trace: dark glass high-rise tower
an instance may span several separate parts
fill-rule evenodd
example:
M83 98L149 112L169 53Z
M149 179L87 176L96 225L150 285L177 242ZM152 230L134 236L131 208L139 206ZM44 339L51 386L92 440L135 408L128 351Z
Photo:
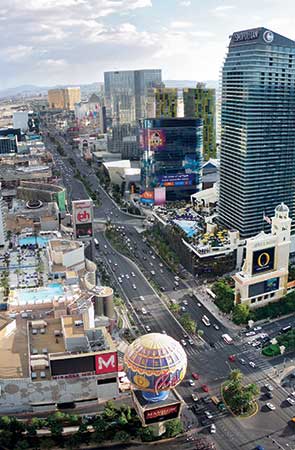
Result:
M289 39L264 28L257 28L232 34L222 73L221 141L219 221L222 225L239 230L241 237L249 237L261 231L267 223L262 220L264 215L271 216L276 206L282 202L286 203L290 209L290 213L294 218L295 148L295 42Z

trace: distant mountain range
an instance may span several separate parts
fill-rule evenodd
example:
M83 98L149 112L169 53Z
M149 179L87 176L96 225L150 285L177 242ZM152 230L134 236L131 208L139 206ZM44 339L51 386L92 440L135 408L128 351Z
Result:
M48 90L48 89L65 87L78 86L79 85L66 85L46 86L26 85L22 85L16 87L0 90L0 98L27 97L34 95L46 95ZM166 87L184 88L185 87L195 87L198 81L192 80L165 80L164 83ZM103 82L95 82L93 83L80 85L82 97L90 94L95 92L96 93L100 91L103 85ZM218 89L218 81L214 80L203 81L209 88L213 88Z

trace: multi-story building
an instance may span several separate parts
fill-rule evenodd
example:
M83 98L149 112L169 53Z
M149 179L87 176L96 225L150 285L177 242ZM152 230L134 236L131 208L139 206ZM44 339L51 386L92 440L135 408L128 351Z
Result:
M163 88L154 88L153 90L155 105L155 117L159 118L164 117L176 118L178 110L178 88L167 88L161 87Z
M0 154L17 153L17 136L15 135L10 135L6 136L0 136Z
M205 160L209 160L210 157L215 158L216 156L216 118L215 89L206 88L203 83L198 83L196 88L184 88L183 92L184 114L185 117L195 117L203 120L203 152Z
M143 199L150 196L144 193L152 192L158 187L164 187L166 191L166 200L170 201L182 199L189 199L191 195L200 189L201 179L202 155L202 136L203 128L201 119L177 118L144 119L140 132L140 146L143 152L142 161L142 181Z
M74 104L81 101L80 87L69 87L65 88L57 89L52 89L48 91L48 97L49 107L52 109L57 109L74 110Z
M286 203L290 210L290 216L294 218L295 146L295 45L294 41L264 28L256 28L233 33L230 42L222 73L221 145L220 158L220 180L219 221L224 226L237 229L242 237L253 236L263 228L263 217L271 214L277 204Z
M111 117L114 124L134 123L146 116L146 108L148 93L148 89L161 85L161 70L155 69L145 70L113 71L104 73L105 98L107 110L107 114Z

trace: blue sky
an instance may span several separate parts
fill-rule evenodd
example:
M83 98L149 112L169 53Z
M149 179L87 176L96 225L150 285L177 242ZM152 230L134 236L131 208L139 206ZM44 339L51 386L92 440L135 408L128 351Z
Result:
M229 40L229 35L236 31L260 26L264 26L295 40L294 18L295 14L295 4L293 0L113 0L12 0L6 1L0 0L0 89L28 83L37 85L74 84L102 81L104 70L146 68L162 68L164 79L217 80Z

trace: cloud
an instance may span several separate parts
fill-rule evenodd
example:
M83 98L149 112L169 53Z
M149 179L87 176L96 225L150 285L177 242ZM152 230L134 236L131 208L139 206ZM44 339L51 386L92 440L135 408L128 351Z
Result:
M219 6L218 6L212 10L211 9L212 14L217 16L220 17L226 17L228 16L228 12L236 8L236 6L232 5L221 5Z
M170 28L180 29L189 28L193 26L193 23L188 21L172 21L170 25L172 27Z
M189 0L183 0L179 2L179 5L182 6L187 7L191 6L191 1Z
M19 45L17 46L11 47L7 47L6 49L1 52L4 57L5 60L9 62L17 62L25 59L32 54L33 48L30 46Z

